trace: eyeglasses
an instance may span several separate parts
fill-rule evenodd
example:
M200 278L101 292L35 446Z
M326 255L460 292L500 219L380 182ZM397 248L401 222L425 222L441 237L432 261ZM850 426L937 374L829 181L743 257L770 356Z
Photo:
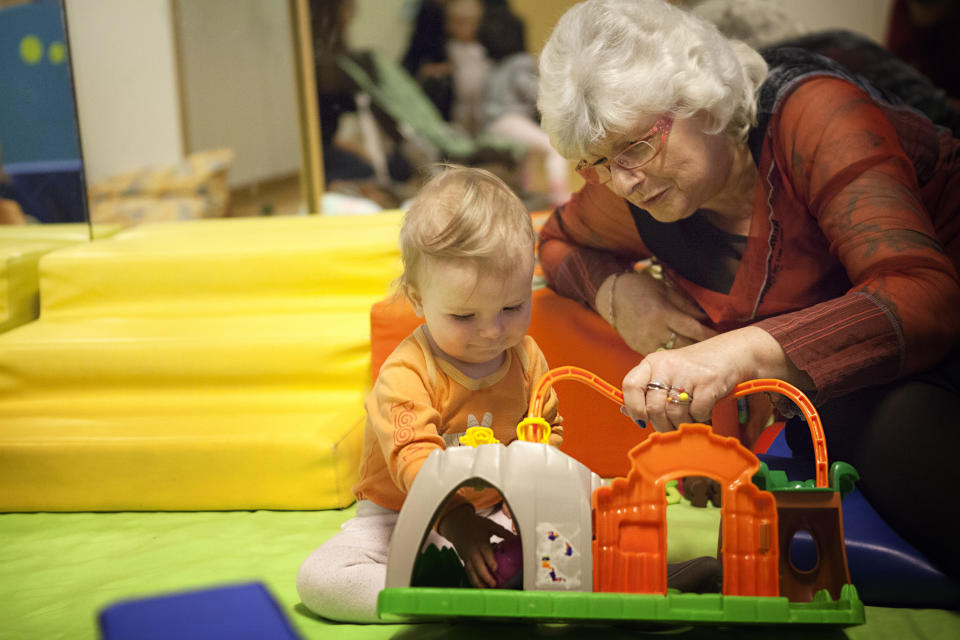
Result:
M652 128L640 139L630 144L621 152L614 157L612 162L624 169L631 170L639 168L649 163L660 153L669 134L673 123L673 117L669 114L664 116L654 124ZM603 184L611 179L610 161L605 157L592 163L581 160L576 169L579 174L590 184Z

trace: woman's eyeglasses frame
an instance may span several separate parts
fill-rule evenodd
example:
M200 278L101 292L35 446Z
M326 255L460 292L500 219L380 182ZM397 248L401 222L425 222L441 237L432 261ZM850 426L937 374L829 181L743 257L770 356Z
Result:
M613 158L612 162L624 169L629 170L638 169L652 162L662 151L673 124L673 118L672 114L666 114L657 121L646 134L636 141L631 143ZM610 160L603 158L591 163L581 159L575 170L590 184L602 184L610 180L612 176L609 166ZM654 149L653 155L639 163L631 163L627 155L632 150L642 143ZM650 142L659 132L660 136L656 147Z

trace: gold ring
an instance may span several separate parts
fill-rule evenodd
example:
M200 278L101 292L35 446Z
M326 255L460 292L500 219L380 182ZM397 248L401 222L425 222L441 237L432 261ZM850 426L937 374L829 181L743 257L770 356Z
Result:
M668 390L667 401L673 404L684 404L688 405L692 403L693 397L682 387L672 387Z

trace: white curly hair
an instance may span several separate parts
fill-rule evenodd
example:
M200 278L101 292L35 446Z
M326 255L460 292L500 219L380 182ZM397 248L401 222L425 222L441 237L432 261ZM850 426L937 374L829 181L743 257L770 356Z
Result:
M669 112L677 118L688 118L700 113L706 114L706 133L726 132L735 139L743 141L756 117L755 92L766 76L768 66L757 52L742 42L727 40L712 24L662 0L588 0L569 9L558 22L540 56L540 82L538 102L542 128L547 132L554 147L567 158L578 159L590 155L592 149L610 135L627 135L641 118Z

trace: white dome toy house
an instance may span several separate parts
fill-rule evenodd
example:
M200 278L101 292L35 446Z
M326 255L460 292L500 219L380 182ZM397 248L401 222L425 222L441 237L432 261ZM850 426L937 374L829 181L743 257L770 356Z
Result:
M591 494L601 483L601 478L581 463L552 446L533 442L516 441L508 446L499 443L457 447L434 451L418 472L399 517L392 539L387 568L386 588L410 587L417 558L436 513L456 489L477 480L498 490L510 509L522 543L524 590L593 591L593 579Z

